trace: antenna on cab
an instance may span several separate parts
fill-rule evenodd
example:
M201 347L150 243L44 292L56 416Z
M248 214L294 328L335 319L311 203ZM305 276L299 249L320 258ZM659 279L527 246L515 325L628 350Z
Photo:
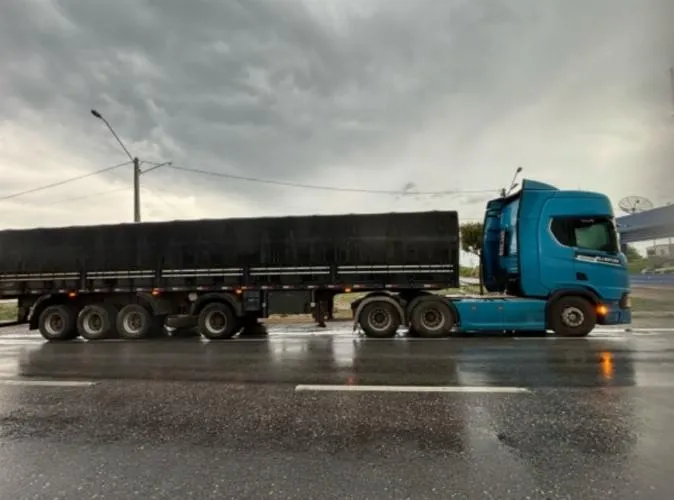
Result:
M508 195L514 191L514 189L519 185L516 181L519 175L523 170L522 166L518 166L515 172L510 186L507 190L504 187L501 191L501 196L504 197L508 196Z

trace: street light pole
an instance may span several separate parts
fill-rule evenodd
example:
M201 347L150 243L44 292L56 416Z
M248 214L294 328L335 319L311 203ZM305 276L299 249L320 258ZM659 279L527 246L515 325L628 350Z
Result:
M131 154L115 131L107 120L96 110L92 108L91 114L102 121L107 127L132 162L133 164L133 204L134 222L141 222L140 188L140 175L160 167L172 163L170 162L166 162L157 164L152 167L142 171L140 167L140 162L139 158L131 155Z
M134 158L128 150L108 121L96 110L92 109L91 111L92 115L104 122L104 123L120 145L130 160L134 161Z

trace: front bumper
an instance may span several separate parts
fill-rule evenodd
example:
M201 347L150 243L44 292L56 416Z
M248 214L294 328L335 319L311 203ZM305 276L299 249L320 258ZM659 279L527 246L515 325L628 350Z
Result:
M632 320L632 302L630 293L625 293L619 301L615 302L605 303L606 313L599 316L598 319L598 323L602 325L612 325L631 324Z
M614 308L609 308L608 314L598 318L598 323L602 325L614 325L631 324L632 320L632 313L631 309L621 309L616 307Z

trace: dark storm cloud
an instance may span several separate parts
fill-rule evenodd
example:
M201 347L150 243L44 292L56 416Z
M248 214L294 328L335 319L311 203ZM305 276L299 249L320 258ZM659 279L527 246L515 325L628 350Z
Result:
M318 2L308 8L304 2L248 0L216 2L193 0L38 1L3 0L0 10L0 87L6 99L0 109L0 119L43 127L45 134L55 134L67 141L91 141L105 146L113 164L121 152L87 112L92 106L103 112L134 150L153 159L171 159L184 166L283 180L319 179L333 167L352 164L384 172L390 167L372 152L394 148L448 110L456 125L446 139L459 150L463 144L478 142L497 117L509 114L546 94L553 85L574 73L576 60L616 36L616 22L641 23L645 33L665 2L643 2L640 11L629 1L563 2L493 2L440 0L374 1L369 12L346 11L347 22L336 22ZM167 170L152 181L180 189L187 185L216 190L263 193L268 200L279 195L279 189L198 177ZM583 100L568 103L568 109L590 105ZM415 180L409 182L426 191L434 187Z

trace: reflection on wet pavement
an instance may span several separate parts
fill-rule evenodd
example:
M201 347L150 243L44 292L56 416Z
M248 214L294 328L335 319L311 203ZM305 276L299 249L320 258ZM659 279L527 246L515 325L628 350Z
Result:
M150 379L292 384L306 383L349 384L508 386L536 387L555 386L578 387L632 386L648 379L656 361L667 359L669 354L653 339L639 339L642 344L652 343L652 349L637 348L623 338L575 339L571 341L550 342L545 339L453 339L441 342L396 339L374 341L360 337L274 337L238 342L202 342L198 340L173 340L157 342L83 342L64 344L37 342L31 346L0 346L0 372L4 376L110 379ZM667 384L673 380L666 375L661 381Z
M94 493L111 498L369 498L668 498L674 463L669 435L674 435L673 334L661 332L609 333L588 339L509 338L461 338L429 342L401 339L373 341L350 335L272 335L265 339L212 343L195 340L50 344L23 336L7 337L0 344L0 379L26 382L26 386L0 384L0 458L3 464L0 492L3 498L91 498ZM467 388L466 393L295 391L300 384L454 387ZM60 381L64 387L30 386L31 381ZM495 388L524 388L525 392L487 392ZM94 385L66 386L68 381L88 381Z

